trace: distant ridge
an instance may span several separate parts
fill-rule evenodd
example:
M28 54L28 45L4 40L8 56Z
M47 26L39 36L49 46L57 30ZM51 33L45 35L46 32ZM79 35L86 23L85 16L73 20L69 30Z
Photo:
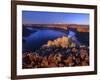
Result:
M61 29L68 30L69 28L73 28L77 30L79 32L89 32L89 25L79 24L23 24L23 27L29 27L34 28L32 27L41 28L51 28L55 29L53 28L57 29Z

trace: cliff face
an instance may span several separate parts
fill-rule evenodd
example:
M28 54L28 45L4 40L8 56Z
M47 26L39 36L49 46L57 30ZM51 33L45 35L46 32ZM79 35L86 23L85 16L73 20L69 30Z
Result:
M62 48L75 47L76 47L76 44L78 43L75 43L71 42L71 41L68 37L64 36L60 38L58 38L52 41L50 39L45 46L50 47L54 46L58 48L60 48L58 47Z
M47 46L54 46L58 47L67 48L69 45L69 38L64 36L61 38L56 39L53 41L49 41L47 42Z

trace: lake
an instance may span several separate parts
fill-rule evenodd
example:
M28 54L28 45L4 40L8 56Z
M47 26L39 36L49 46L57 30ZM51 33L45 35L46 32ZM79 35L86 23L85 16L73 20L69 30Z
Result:
M47 29L40 29L36 28L38 29L34 28L36 29L32 28L25 28L24 26L23 31L23 41L22 39L23 43L22 45L24 46L22 46L23 50L23 52L29 51L33 51L32 52L38 49L43 45L45 44L50 40L54 40L58 38L63 36L67 36L67 32L63 31L65 32L59 30L49 29L45 28ZM79 33L78 31L77 36L77 40L78 38L79 42L88 46L89 46L89 33L85 32L87 33Z

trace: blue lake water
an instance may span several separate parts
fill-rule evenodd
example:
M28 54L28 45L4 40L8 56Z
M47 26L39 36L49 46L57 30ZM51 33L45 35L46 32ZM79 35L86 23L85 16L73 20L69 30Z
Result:
M44 44L46 44L48 40L53 40L63 36L67 36L68 35L63 32L54 30L37 30L37 32L35 32L31 33L31 35L27 37L26 36L26 40L24 44L23 45L23 51L33 51L39 48Z

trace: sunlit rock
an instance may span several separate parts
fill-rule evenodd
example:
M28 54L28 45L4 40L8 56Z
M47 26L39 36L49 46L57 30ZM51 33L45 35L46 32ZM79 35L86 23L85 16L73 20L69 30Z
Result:
M69 40L69 38L65 36L64 36L60 38L58 38L52 41L50 39L47 43L47 46L52 46L64 48L68 48L70 43Z

